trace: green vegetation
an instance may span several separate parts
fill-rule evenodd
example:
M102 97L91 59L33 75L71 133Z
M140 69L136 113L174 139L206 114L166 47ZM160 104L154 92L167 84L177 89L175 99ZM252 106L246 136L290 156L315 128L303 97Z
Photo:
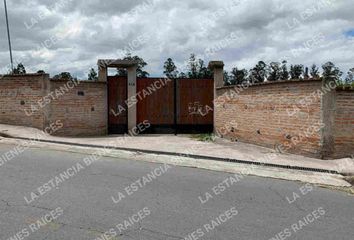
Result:
M282 63L276 62L272 62L268 65L263 61L259 61L256 66L252 68L248 71L245 69L240 69L235 66L229 74L226 70L224 73L224 86L242 84L243 82L252 83L259 83L267 81L275 81L298 80L302 80L312 78L322 78L326 80L335 80L339 86L348 87L354 87L354 68L351 68L348 72L345 79L342 78L343 72L331 62L328 62L322 65L322 75L320 72L318 67L314 64L309 68L301 64L290 65L290 70L288 70L287 61L282 61Z
M17 67L13 69L13 70L12 74L16 74L19 75L26 74L26 70L23 64L22 63L18 63Z
M91 68L89 73L88 76L88 80L95 81L99 80L98 79L98 75L95 69L93 68Z
M164 73L167 77L172 78L189 78L196 79L213 78L213 73L206 65L203 59L197 59L195 54L192 53L189 58L187 62L185 62L185 66L184 66L187 71L188 72L178 71L176 66L172 59L170 58L167 59L164 64Z
M149 73L143 70L146 65L147 67L147 63L144 60L144 59L138 56L132 56L131 53L127 53L127 55L122 59L125 60L134 60L138 62L137 73L137 77L149 77ZM125 69L117 69L117 73L116 76L127 76L127 70Z
M53 77L53 79L58 80L78 80L72 76L70 72L63 72L59 74L58 74Z
M191 138L199 141L208 142L214 142L215 140L215 135L212 133L207 133L205 134L198 134L192 135L192 137Z

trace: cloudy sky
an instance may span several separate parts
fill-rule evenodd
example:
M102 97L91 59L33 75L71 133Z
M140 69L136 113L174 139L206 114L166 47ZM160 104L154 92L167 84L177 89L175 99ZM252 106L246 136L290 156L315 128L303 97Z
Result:
M224 60L227 71L233 67L251 68L260 60L268 62L287 59L289 63L301 63L308 65L315 63L319 65L328 61L333 61L345 72L354 66L354 7L353 0L228 0L104 0L7 0L14 58L15 62L23 62L28 72L43 69L52 75L64 71L70 71L76 76L84 80L90 67L95 67L98 58L120 58L127 51L140 56L148 63L147 71L153 76L161 76L163 63L168 57L172 58L181 69L191 53L195 53L206 62L210 60ZM2 74L8 68L9 58L5 20L4 7L1 0L0 7L1 16L0 33L0 68Z

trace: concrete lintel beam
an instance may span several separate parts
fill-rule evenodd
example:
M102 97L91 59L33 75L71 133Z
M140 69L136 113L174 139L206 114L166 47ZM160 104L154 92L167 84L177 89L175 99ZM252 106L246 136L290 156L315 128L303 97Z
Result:
M210 61L208 67L208 68L212 70L217 69L221 69L219 68L223 69L224 67L224 62L222 61Z
M137 66L139 62L136 60L129 60L111 59L99 59L97 63L99 67L106 68L110 67L115 68L127 68L135 66Z

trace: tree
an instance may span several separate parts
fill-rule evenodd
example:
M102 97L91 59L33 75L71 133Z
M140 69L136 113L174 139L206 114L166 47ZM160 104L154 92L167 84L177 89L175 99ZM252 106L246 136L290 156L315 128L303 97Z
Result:
M199 79L208 78L212 78L213 76L213 74L211 70L207 67L202 59L197 59L195 55L195 54L192 53L189 58L188 63L187 70L188 68L187 76L190 78Z
M197 72L198 70L198 78L204 79L205 78L212 78L213 76L213 74L211 70L205 65L203 60L202 59L198 59Z
M319 73L319 69L314 63L311 67L310 74L311 77L315 79L316 79L320 77Z
M226 71L224 71L224 86L226 86L233 85L233 84L230 80L231 78L228 72Z
M290 69L290 73L291 79L301 79L301 77L304 71L304 66L300 64L296 64L298 65L291 65Z
M187 76L184 72L180 72L178 76L180 78L187 78Z
M349 85L353 84L354 82L354 68L352 68L348 71L347 76L345 80L345 83Z
M236 67L232 69L230 78L230 82L234 85L242 84L243 82L247 81L247 79L248 71L245 69L239 69Z
M164 74L169 78L177 78L178 74L177 68L175 64L171 58L169 58L165 61L164 66Z
M58 80L76 80L76 78L73 78L71 74L72 73L67 72L63 72L59 74L58 74L53 77L53 79Z
M131 53L127 53L127 55L122 59L125 60L134 60L138 62L137 73L137 77L148 77L149 75L150 74L142 69L148 64L143 60L143 59L137 56L131 56ZM127 76L127 70L125 69L117 69L117 73L116 76Z
M264 82L264 81L267 77L267 65L263 61L259 61L256 66L252 69L250 71L250 76L249 76L251 84L252 83L257 83Z
M335 66L335 64L331 62L328 62L323 65L322 64L323 72L323 77L325 80L326 81L332 81L330 80L338 81L340 80L343 73L339 70L339 68Z
M26 74L26 71L24 65L22 63L18 63L17 67L13 69L13 74Z
M98 75L94 68L91 68L89 73L88 76L88 80L97 81L98 79Z
M309 79L310 78L309 75L309 68L307 67L305 67L304 74L304 79Z
M289 78L289 73L287 65L287 61L285 60L281 62L283 63L282 64L280 74L280 79L283 80L288 80Z
M188 63L188 70L187 74L189 78L198 78L199 75L198 70L198 63L196 59L195 54L192 53L190 56Z
M281 70L280 63L276 62L271 62L269 68L270 69L269 74L268 80L271 81L276 81L280 79L281 75Z
M40 74L44 74L46 72L43 70L38 70L37 73Z

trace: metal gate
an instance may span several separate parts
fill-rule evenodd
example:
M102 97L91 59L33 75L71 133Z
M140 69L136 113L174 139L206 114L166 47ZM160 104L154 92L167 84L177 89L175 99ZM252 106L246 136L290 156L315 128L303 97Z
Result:
M108 87L108 132L111 134L120 134L128 132L128 116L126 100L127 100L127 77L109 76L107 77Z
M136 96L137 106L137 124L142 123L147 120L152 125L142 133L200 133L213 131L213 97L214 89L213 79L173 79L173 80L162 78L137 78L137 92ZM127 77L110 76L107 78L108 84L108 130L110 134L120 134L128 132L127 82Z
M138 98L137 109L137 122L139 123L148 120L151 125L144 133L192 133L213 132L213 97L214 89L213 79L173 79L173 80L154 78L137 78L137 94Z

